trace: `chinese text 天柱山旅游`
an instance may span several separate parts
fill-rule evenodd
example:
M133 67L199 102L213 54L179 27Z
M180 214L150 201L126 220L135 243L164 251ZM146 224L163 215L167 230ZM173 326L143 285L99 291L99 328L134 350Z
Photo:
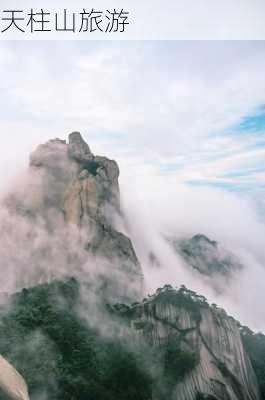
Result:
M2 34L11 30L15 30L22 33L47 32L69 32L76 33L87 32L92 33L97 31L105 33L118 32L124 32L129 23L129 12L123 9L119 10L115 9L111 10L100 11L93 9L84 9L79 12L70 12L64 9L60 12L52 12L42 9L38 10L30 9L29 11L19 10L1 10L0 29Z

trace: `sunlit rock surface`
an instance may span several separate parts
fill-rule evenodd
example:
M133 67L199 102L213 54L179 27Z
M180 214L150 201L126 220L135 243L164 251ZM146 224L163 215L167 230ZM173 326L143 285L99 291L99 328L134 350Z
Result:
M12 367L10 363L0 356L0 398L6 400L29 400L27 385L21 375Z
M20 234L17 253L23 253L16 260L13 267L19 270L21 264L26 269L23 251L29 242L33 243L28 249L29 264L35 264L32 269L28 267L29 274L21 273L22 281L19 287L27 286L72 274L80 270L84 279L84 269L89 270L88 263L101 265L96 271L101 277L104 288L108 280L112 292L117 298L121 295L133 299L142 295L143 281L142 271L130 239L121 232L116 229L114 220L118 215L120 219L119 169L116 162L105 157L94 155L79 132L74 132L69 135L69 141L55 139L39 146L30 156L30 166L23 181L7 197L5 201L7 209L11 216L5 218L15 225L10 228L10 240L12 240L12 228L15 236L19 226L23 226ZM23 283L24 275L30 282Z

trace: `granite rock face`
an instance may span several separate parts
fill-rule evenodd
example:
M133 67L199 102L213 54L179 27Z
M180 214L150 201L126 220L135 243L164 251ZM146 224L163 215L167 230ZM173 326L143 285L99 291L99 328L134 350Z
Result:
M69 137L69 145L64 140L56 139L50 141L40 146L31 154L30 161L30 171L32 175L36 177L34 183L36 184L34 192L39 196L38 201L35 205L33 200L32 208L36 207L38 212L45 209L63 210L67 221L80 227L85 225L87 221L104 216L105 212L104 208L111 205L119 211L119 187L118 183L119 169L116 162L105 157L95 156L92 154L89 147L78 132L73 132Z
M28 390L25 382L21 375L17 372L13 366L0 355L0 398L8 400L29 400Z
M171 342L175 343L175 348L171 352L171 362L174 363L174 352L183 362L190 361L181 379L176 378L169 398L176 400L195 400L199 399L224 400L256 400L260 398L256 377L242 342L238 323L223 310L216 307L209 306L205 299L184 287L176 291L168 285L166 287L157 291L156 295L144 300L143 304L137 304L128 309L121 312L129 317L132 337L134 341L147 344L158 349L158 351L165 352Z
M93 155L88 145L83 139L80 133L78 132L74 132L69 135L69 137L68 154L70 158L74 159L79 163L93 160Z
M58 265L61 257L54 257L53 243L59 247L65 242L70 242L61 253L67 254L67 263L69 261L70 274L79 268L80 264L85 264L87 256L92 257L96 260L103 260L105 272L100 273L104 282L110 279L115 283L115 291L126 294L126 296L134 298L141 295L143 278L141 268L130 239L115 228L114 217L120 215L119 174L119 169L116 162L105 157L94 155L80 133L74 132L69 135L69 142L59 139L55 139L41 145L31 154L30 163L26 181L18 190L8 196L6 203L11 214L18 216L33 226L32 231L40 228L34 236L41 235L45 240L39 242L34 249L34 255L30 258L40 264L44 253L47 261L51 255L50 264ZM71 244L71 233L73 233L73 239ZM47 275L44 268L43 276ZM49 245L42 245L49 241ZM74 253L70 252L74 247ZM126 286L130 283L130 289ZM47 278L43 277L40 282Z

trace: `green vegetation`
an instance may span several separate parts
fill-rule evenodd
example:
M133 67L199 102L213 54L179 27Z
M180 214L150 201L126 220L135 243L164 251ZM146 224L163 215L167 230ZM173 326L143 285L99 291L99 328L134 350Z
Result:
M83 161L83 165L86 170L91 174L94 176L97 174L97 171L100 166L101 165L97 162L92 160L84 162Z
M162 288L157 289L155 300L154 303L171 304L179 308L182 308L188 311L197 323L199 323L201 319L200 308L209 306L204 297L198 295L194 292L188 289L183 285L178 289L173 289L170 285L166 285Z
M217 398L211 395L205 395L200 392L198 392L196 396L196 400L218 400Z
M78 316L77 309L80 290L79 284L74 278L63 282L57 281L27 289L11 297L11 302L7 307L0 309L0 353L11 362L24 377L28 385L31 399L58 400L150 400L155 392L157 399L170 398L174 384L192 369L198 361L197 355L182 350L179 343L172 338L163 349L142 347L138 349L135 344L133 351L120 339L102 337L97 330L92 328ZM196 294L182 286L177 293L169 284L158 291L154 301L167 301L179 303L197 315L200 302L205 300L198 297L197 303L190 297ZM150 321L134 321L134 310L143 305L137 303L130 307L122 304L106 307L106 311L112 320L128 326L129 320L133 321L134 330L142 330L147 333L153 329Z
M175 384L179 380L180 380L198 364L199 360L199 356L194 353L182 350L180 345L180 341L173 336L168 342L165 350L164 363L164 371L166 379L169 384Z
M127 345L126 339L119 339L112 336L104 337L77 314L80 298L80 285L74 278L63 282L57 281L27 289L12 296L7 306L0 308L0 353L13 364L24 377L28 384L31 400L104 400L150 400L154 393L156 399L171 399L171 394L175 384L186 376L199 363L199 354L188 351L182 345L183 331L176 335L169 336L168 341L162 348L146 346L138 347L134 344ZM119 324L133 327L137 333L140 329L146 335L152 334L153 326L151 321L140 320L141 310L154 312L158 304L171 304L187 309L199 321L201 307L209 307L206 299L182 286L178 290L166 285L140 304L135 304L130 307L124 304L108 305L106 311L111 319ZM262 400L265 400L265 336L260 334L256 335L246 328L241 327L242 338L258 378L262 394ZM199 392L196 400L213 400ZM93 317L88 314L86 318Z
M76 315L75 309L78 299L79 285L73 278L65 282L57 282L41 285L28 290L24 289L21 293L14 296L11 306L7 310L1 309L0 336L0 353L12 363L24 377L28 383L31 399L68 400L133 400L137 399L146 400L151 399L151 379L148 373L143 370L140 355L133 354L119 342L113 339L102 338L97 331L92 329Z

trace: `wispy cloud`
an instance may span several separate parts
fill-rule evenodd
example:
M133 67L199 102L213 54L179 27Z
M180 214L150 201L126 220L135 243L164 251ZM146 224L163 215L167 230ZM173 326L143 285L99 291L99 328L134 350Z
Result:
M262 169L265 149L265 118L264 114L265 94L265 42L151 42L109 43L32 42L2 42L0 62L1 82L1 121L2 141L5 151L0 164L0 169L11 172L24 163L26 158L17 153L26 154L39 142L55 136L61 136L66 132L78 129L83 131L85 137L96 152L107 153L118 160L128 174L162 174L182 182L220 186L245 190L263 186L264 173Z

